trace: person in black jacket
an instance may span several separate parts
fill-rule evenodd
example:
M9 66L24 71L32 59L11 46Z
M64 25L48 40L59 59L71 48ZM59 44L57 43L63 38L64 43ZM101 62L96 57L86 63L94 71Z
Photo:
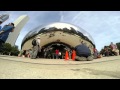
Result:
M75 48L77 56L83 57L87 57L86 58L91 55L91 52L89 48L84 44L83 45L83 41L82 40L81 44L76 46Z

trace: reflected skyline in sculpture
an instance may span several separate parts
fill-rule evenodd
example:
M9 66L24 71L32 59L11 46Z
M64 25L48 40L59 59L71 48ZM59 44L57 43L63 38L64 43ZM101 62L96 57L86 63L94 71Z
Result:
M30 39L39 34L52 33L50 32L63 31L61 32L66 33L70 35L75 35L79 36L83 39L89 42L94 46L95 46L94 40L93 39L90 34L83 29L77 26L67 23L60 22L57 22L49 24L45 25L42 25L38 27L37 27L29 32L24 38L22 42L21 48L23 46L25 42L26 42Z

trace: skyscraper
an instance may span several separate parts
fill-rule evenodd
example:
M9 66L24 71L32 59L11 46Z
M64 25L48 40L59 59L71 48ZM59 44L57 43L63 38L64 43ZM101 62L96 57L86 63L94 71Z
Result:
M7 40L6 39L6 43L10 43L13 47L14 46L17 39L20 33L20 32L29 19L30 18L26 15L24 15L20 16L17 20L14 21L15 27L14 32L10 33Z
M2 23L6 21L9 17L9 15L7 14L2 14L4 15L0 15L0 20Z

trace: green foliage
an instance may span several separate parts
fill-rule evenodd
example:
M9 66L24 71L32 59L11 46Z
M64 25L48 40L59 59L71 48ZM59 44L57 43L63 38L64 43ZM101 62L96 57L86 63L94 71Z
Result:
M11 50L12 49L10 44L8 43L4 43L2 49L2 53L6 55L10 55L9 54Z
M4 43L0 51L2 53L5 55L9 55L10 54L14 56L17 56L19 53L19 51L17 47L13 46L10 46L12 45L8 43Z
M19 52L19 50L15 47L13 46L11 51L11 55L18 56Z

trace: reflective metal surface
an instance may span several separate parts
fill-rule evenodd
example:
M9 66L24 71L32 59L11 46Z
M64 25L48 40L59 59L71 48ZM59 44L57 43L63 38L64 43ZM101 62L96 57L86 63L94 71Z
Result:
M43 34L46 33L56 31L62 31L69 34L73 35L77 35L81 37L83 37L81 38L89 42L94 46L94 44L95 44L93 39L90 34L83 29L77 26L70 24L66 23L56 22L57 23L52 23L47 25L43 25L36 28L30 31L24 38L22 42L22 45L28 40L31 38L32 38L37 35L43 33Z

